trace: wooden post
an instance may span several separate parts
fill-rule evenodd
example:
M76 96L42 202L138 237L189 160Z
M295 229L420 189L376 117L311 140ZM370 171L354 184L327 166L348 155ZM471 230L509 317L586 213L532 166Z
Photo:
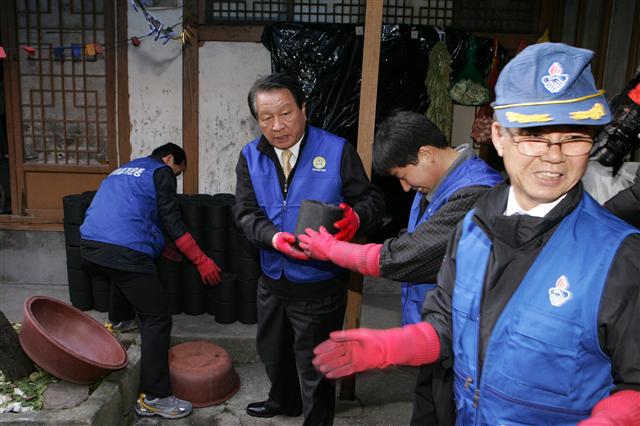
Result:
M184 175L183 188L183 193L197 193L199 189L198 177L199 173L199 91L199 52L198 25L189 25L192 36L183 47L183 74L182 78L183 106L182 116L183 128L183 148L187 157L187 169ZM197 1L184 1L184 16L198 17L200 9Z
M357 150L369 178L371 178L372 148L375 125L377 91L379 67L383 9L383 0L369 0L366 5L366 11L362 68L362 81L361 85ZM348 291L348 299L344 329L356 328L360 326L361 305L362 301L363 278L361 274L352 273L350 277L350 287ZM340 389L340 399L352 401L355 397L355 375L342 379Z

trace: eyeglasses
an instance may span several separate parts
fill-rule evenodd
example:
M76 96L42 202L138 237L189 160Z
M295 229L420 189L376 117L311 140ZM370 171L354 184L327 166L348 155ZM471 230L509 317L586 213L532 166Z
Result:
M528 156L540 156L544 155L548 152L552 145L558 145L562 153L566 156L582 156L589 153L593 144L593 138L586 136L571 136L561 139L560 142L552 142L545 138L530 136L517 136L511 135L512 139L512 143L516 145L519 153Z

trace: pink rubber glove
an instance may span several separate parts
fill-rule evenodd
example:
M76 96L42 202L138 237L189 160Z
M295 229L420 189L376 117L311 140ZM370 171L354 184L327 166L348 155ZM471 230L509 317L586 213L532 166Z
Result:
M360 220L358 215L350 206L345 203L341 203L339 206L343 211L343 218L336 222L332 225L339 230L335 235L335 239L342 241L349 241L353 238L357 231L360 225Z
M366 276L380 277L379 261L382 244L368 244L364 245L342 241L339 241L324 228L321 225L319 233L309 228L305 229L306 235L302 234L298 236L299 245L308 256L318 260L330 261L337 265L350 270L358 272Z
M215 286L221 282L221 269L214 261L204 254L190 233L188 231L175 241L177 247L197 268L203 282L207 285Z
M317 346L314 350L313 365L328 378L338 378L351 375L357 372L378 368L385 368L391 365L405 365L416 366L435 362L438 358L440 351L440 344L438 335L432 325L426 322L421 322L403 327L384 330L376 330L363 328L332 332L329 339Z
M309 260L309 257L302 251L298 249L294 246L296 239L294 235L288 232L279 232L274 235L272 240L272 244L275 249L285 254L286 255L299 260Z
M631 390L624 390L615 393L599 401L593 409L590 417L580 422L577 426L625 426L640 425L640 392Z

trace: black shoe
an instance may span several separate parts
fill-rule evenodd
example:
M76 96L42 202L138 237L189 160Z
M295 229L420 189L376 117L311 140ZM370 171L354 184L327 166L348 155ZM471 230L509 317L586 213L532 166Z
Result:
M302 411L301 409L294 410L290 410L278 409L271 407L266 403L269 401L264 401L258 402L251 403L247 406L246 411L250 416L258 417L267 418L273 417L277 415L285 415L291 417L296 417L301 415Z

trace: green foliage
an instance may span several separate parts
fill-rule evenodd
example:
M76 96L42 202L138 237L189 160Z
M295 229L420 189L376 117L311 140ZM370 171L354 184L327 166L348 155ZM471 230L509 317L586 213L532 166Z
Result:
M13 382L7 381L3 373L0 371L0 412L4 412L11 405L18 402L23 409L30 406L32 410L38 410L42 408L44 397L44 393L49 385L58 381L58 379L37 367L37 370L28 376Z
M430 103L425 116L434 123L444 134L450 142L450 136L452 123L453 107L449 93L451 70L451 57L444 42L440 41L434 45L429 54L429 65L425 81L425 85L430 98Z

